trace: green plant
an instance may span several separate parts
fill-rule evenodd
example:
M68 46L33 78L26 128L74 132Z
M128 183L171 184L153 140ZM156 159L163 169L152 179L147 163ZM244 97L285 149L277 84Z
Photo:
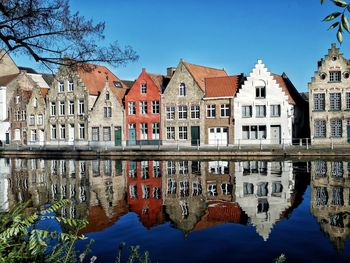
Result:
M130 254L127 260L128 263L151 263L150 258L149 260L149 255L148 251L146 251L142 254L139 253L139 246L129 246ZM123 248L124 250L125 244L123 241L119 246L118 249L118 254L116 259L116 263L121 263L121 257Z
M13 209L7 213L0 214L0 262L60 262L64 263L71 262L77 262L77 255L74 246L77 240L85 238L77 233L86 225L88 221L66 218L55 215L59 209L69 204L70 200L62 200L53 204L48 208L40 211L36 211L28 213L26 210L28 203L19 204ZM63 225L68 225L70 230L65 232L54 230L43 229L38 226L50 220L54 220ZM89 250L89 245L86 250L81 255L80 260L83 261Z
M277 259L276 258L274 262L277 263L282 263L286 261L286 258L284 254L281 254Z

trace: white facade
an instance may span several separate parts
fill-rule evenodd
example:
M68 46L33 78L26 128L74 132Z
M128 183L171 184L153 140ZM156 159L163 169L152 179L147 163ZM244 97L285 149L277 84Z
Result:
M235 121L234 132L235 144L291 144L293 135L292 127L293 123L294 107L289 101L289 97L284 91L272 73L271 74L260 59L257 63L234 98L234 115Z
M4 212L8 211L9 207L8 197L9 181L8 181L10 177L10 166L8 162L8 159L2 158L0 160L0 212Z
M0 140L3 144L6 140L6 133L8 133L9 132L10 124L7 120L7 115L6 96L6 87L0 87ZM1 147L1 142L0 145Z

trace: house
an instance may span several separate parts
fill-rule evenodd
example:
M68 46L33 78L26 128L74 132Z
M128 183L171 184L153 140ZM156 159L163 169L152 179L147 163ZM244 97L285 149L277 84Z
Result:
M258 60L252 71L244 82L240 89L238 90L234 99L234 130L235 144L292 144L294 139L298 139L308 135L306 131L308 130L307 103L298 92L286 74L279 75L270 73L261 60Z
M205 143L211 145L222 145L226 146L234 143L234 126L232 114L233 112L233 99L243 79L243 74L236 76L214 77L205 79L205 95L203 99L205 111L205 125L204 129L205 137Z
M217 69L188 63L182 60L181 59L175 71L175 72L161 97L162 103L161 119L163 134L163 144L174 144L179 142L183 144L192 145L196 145L203 144L205 140L205 119L204 117L205 111L202 100L205 95L205 78L214 77L224 77L228 74L222 69Z
M333 43L326 56L318 62L317 69L308 86L309 88L310 123L311 137L312 144L319 145L342 144L346 144L350 143L350 62L340 52L340 50Z
M145 144L160 144L162 137L161 112L161 96L171 77L167 76L147 73L143 68L141 73L125 97L126 119L125 128L126 139L128 145Z
M89 64L83 66L74 71L61 67L57 75L47 96L47 108L46 112L48 129L46 136L49 145L87 145L89 142L91 146L105 146L120 145L123 137L124 123L124 113L122 101L127 89L127 87L107 67Z

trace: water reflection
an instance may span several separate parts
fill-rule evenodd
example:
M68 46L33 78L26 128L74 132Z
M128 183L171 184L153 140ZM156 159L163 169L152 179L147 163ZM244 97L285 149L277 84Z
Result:
M337 161L328 162L320 160L312 163L311 178L311 212L316 218L321 227L322 231L328 236L332 243L338 251L343 250L345 241L348 237L350 232L350 179L350 162L345 162L341 160Z

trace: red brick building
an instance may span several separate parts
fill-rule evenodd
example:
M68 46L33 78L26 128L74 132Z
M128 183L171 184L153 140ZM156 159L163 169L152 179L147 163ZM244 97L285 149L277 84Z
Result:
M161 95L170 80L170 77L162 75L152 74L147 73L143 68L141 73L125 97L126 123L125 130L127 145L146 144L156 144L160 143L162 139L161 123Z

